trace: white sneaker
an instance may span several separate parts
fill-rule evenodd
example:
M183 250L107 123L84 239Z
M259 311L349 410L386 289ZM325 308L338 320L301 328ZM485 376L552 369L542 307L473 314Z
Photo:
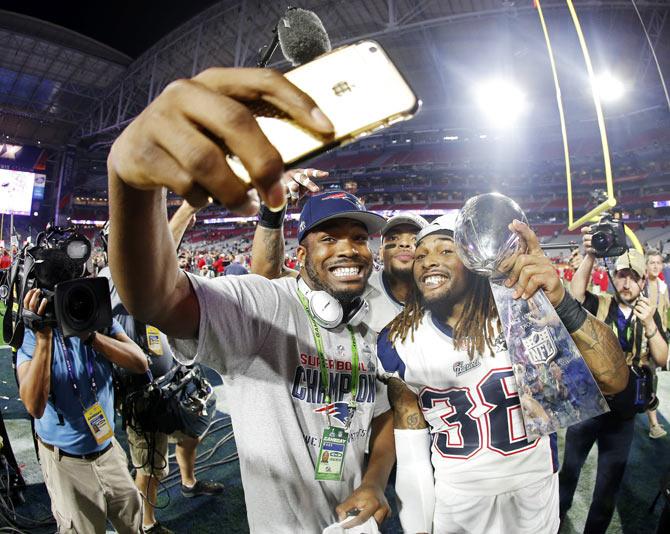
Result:
M653 439L657 439L663 437L667 435L667 431L665 430L661 424L655 424L650 427L649 437Z

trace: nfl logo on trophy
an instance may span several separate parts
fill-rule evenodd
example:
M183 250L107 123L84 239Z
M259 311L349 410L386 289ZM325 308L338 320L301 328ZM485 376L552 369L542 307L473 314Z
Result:
M552 359L556 356L557 352L556 346L547 327L545 327L540 330L532 332L528 337L521 339L531 362L536 365L543 364L549 364Z

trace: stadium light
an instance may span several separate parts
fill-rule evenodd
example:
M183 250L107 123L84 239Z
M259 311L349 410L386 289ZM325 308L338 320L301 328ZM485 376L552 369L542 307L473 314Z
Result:
M612 102L621 98L625 92L624 84L617 78L608 73L603 73L596 78L593 89L597 92L601 100L607 102Z
M17 154L22 148L22 146L7 144L0 144L0 157L10 159L16 159Z
M510 82L498 79L486 82L477 87L475 94L479 106L489 119L494 126L501 127L505 127L513 124L523 113L527 106L525 95L520 89Z

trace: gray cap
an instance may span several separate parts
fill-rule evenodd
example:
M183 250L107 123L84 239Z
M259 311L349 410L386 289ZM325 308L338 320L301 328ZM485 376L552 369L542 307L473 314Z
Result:
M381 231L382 237L393 228L402 225L407 225L415 227L418 231L428 226L428 221L421 216L410 212L398 214L390 218L382 229Z
M457 212L453 212L438 217L420 231L416 237L416 244L418 245L421 240L430 235L436 233L444 233L453 236L457 214Z

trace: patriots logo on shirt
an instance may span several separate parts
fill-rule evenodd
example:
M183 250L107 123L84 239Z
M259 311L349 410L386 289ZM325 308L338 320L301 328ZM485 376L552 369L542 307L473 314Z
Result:
M333 417L345 425L349 416L349 410L347 402L338 402L334 403L331 403L321 407L314 410L314 413L321 413L328 416Z
M480 366L482 361L478 358L474 359L474 360L466 362L462 361L458 361L453 364L453 370L457 377L467 372Z

